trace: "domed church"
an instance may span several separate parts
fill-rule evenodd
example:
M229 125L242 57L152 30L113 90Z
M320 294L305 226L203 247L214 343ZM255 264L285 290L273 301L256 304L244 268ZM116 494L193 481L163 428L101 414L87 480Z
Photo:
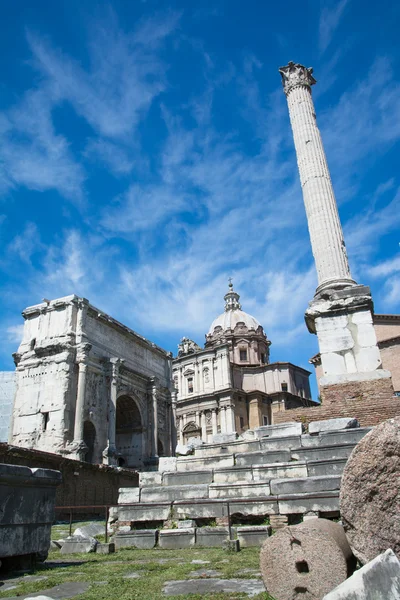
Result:
M207 334L204 350L189 338L183 338L178 347L178 356L173 362L173 379L177 394L176 425L179 444L185 444L191 437L199 438L205 442L218 441L219 435L240 434L249 429L274 423L274 413L299 406L312 406L316 404L311 398L309 379L310 372L288 362L269 362L269 349L271 342L267 337L261 324L252 316L242 310L239 294L233 289L233 284L229 282L229 289L225 296L225 311L213 321Z

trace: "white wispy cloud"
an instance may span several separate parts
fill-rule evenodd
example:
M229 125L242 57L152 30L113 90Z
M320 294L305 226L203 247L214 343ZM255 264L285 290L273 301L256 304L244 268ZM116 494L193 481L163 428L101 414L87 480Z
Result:
M22 100L13 107L0 113L0 193L4 194L8 191L19 186L24 186L31 190L44 191L54 189L58 191L63 195L74 200L80 200L82 196L82 187L85 177L83 167L75 161L69 147L67 139L55 131L52 118L54 103L51 90L45 88L30 91L26 93Z
M22 233L16 235L8 247L8 252L16 253L23 262L30 264L32 255L42 249L42 244L40 240L40 235L36 224L31 222L27 222Z
M329 46L346 8L349 3L349 0L331 0L328 4L326 1L322 7L319 24L319 47L322 54Z
M157 51L161 43L177 26L179 15L173 13L142 21L134 33L125 33L119 25L115 12L109 10L106 17L94 23L90 30L89 52L90 56L89 68L85 69L80 63L52 46L48 40L29 32L28 39L34 58L34 64L43 74L60 97L70 102L77 113L83 117L99 135L112 138L130 136L156 96L166 88L165 68L158 56Z

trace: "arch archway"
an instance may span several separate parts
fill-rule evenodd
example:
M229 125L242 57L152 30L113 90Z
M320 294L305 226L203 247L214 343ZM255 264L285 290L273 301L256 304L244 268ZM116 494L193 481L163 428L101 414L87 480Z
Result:
M96 430L92 422L88 421L84 421L83 438L86 445L88 449L85 455L85 462L92 463L94 462L94 450L96 438Z
M141 414L138 406L135 400L129 395L122 395L117 399L116 410L116 447L120 457L119 464L128 467L138 467L142 465L143 448L142 447L142 438L143 428Z

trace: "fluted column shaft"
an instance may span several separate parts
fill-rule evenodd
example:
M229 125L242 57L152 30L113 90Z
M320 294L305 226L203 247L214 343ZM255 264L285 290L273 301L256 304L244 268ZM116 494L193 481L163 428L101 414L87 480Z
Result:
M315 111L311 93L311 87L301 79L297 85L292 77L285 92L287 99L295 147L312 248L318 277L318 292L326 288L345 287L356 283L351 277L343 234L332 184L320 133L317 125ZM300 65L292 65L301 69L307 70ZM281 73L290 68L286 67L281 69ZM314 79L311 84L315 83Z

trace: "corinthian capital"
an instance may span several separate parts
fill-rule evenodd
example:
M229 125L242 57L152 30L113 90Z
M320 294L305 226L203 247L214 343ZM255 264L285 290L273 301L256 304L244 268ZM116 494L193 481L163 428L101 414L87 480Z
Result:
M301 86L305 86L310 87L316 83L316 79L312 76L313 68L307 68L297 63L290 61L287 66L281 67L280 66L279 71L282 77L282 82L285 94L288 95L289 92L296 87Z

